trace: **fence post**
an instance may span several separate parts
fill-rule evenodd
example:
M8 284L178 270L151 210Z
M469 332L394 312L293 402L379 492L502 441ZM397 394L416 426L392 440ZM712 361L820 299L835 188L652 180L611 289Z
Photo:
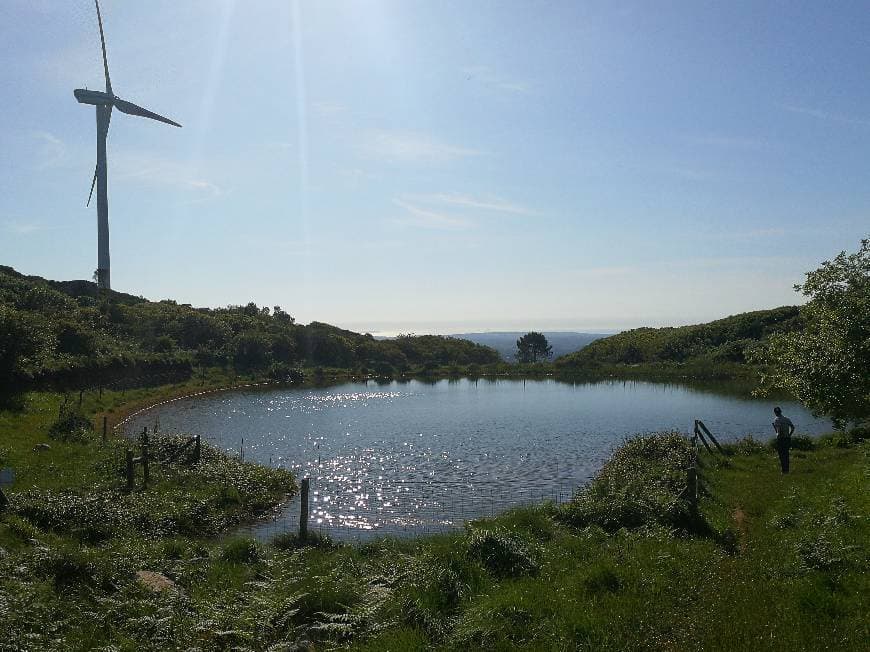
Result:
M134 486L134 472L133 451L129 447L126 451L126 466L127 488L128 490L132 490Z
M104 445L107 441L107 416L104 415L102 419L102 441Z
M303 478L301 482L300 518L299 529L299 539L303 541L307 540L309 504L309 496L310 478Z
M201 443L200 436L198 433L195 437L195 462L199 462L201 458Z
M703 422L704 421L697 420L696 423L700 428L709 438L716 448L720 453L724 454L725 452L720 445L713 435Z
M143 468L143 485L146 489L150 480L149 465L149 440L147 427L145 427L143 431L141 447L141 457Z
M698 496L697 489L697 471L693 461L693 465L688 470L687 475L688 495L693 511L696 509Z

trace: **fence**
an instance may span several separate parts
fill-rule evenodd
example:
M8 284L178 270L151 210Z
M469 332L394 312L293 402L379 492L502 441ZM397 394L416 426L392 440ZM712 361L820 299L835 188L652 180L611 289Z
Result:
M558 504L569 501L575 492L569 487L547 491L534 487L511 487L509 491L499 491L487 484L402 481L387 484L376 480L360 482L351 487L316 477L302 479L303 489L281 508L280 514L270 520L242 528L241 533L266 541L278 535L305 531L327 536L337 540L362 542L384 536L411 537L430 534L440 534L462 529L467 521L492 517L516 507L538 505L548 501ZM309 501L303 501L306 483L308 487ZM307 511L307 525L299 517Z
M693 434L690 440L692 447L692 460L690 465L687 469L687 477L686 496L690 502L693 514L697 517L699 494L702 488L699 470L698 455L699 449L698 442L700 441L709 453L713 454L714 452L707 440L712 442L717 452L724 455L724 451L714 436L701 420L695 418L694 423Z
M141 465L143 469L143 488L147 488L150 480L150 464L153 462L166 465L179 460L184 453L189 454L186 463L198 462L201 458L201 439L199 435L192 436L176 450L164 459L159 459L150 452L150 440L147 426L142 431L139 441L141 452L139 456L134 456L133 449L127 448L125 452L125 464L126 486L128 492L135 487L135 465ZM105 440L105 417L104 419L104 442ZM156 435L159 427L155 426Z
M467 521L496 516L513 508L538 505L547 502L562 504L572 499L580 482L558 486L510 486L497 488L488 482L463 482L423 481L395 479L360 479L350 482L345 478L311 476L302 478L300 490L293 498L278 508L272 518L240 528L235 534L250 535L264 542L283 534L318 534L342 541L363 542L385 536L404 537L447 533L462 529ZM701 420L695 420L691 441L693 451L691 463L686 470L686 487L680 497L689 499L693 510L697 513L699 493L703 491L698 454L701 444L710 452L724 452L715 437ZM244 460L245 449L243 440L236 454ZM155 432L159 431L159 420L155 425Z

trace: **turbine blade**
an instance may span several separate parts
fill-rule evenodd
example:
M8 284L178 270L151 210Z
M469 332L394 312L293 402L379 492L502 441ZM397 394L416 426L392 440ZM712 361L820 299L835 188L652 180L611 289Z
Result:
M94 176L92 182L88 199L86 205L88 207L92 198L96 181L97 179L98 168L95 166ZM106 126L106 131L105 135L107 138L112 112L112 107L113 106L109 105ZM101 106L96 109L100 110Z
M132 115L148 118L178 127L183 126L176 122L146 109L130 102L115 98L114 101L114 106L118 108L121 112Z
M111 96L113 95L110 79L109 72L104 34L99 4L97 0L95 0L96 9L97 11L101 42L106 85L106 93Z
M97 169L95 165L95 169L91 187L90 191L86 205L86 207L89 207L90 201L91 201L95 186L97 178Z

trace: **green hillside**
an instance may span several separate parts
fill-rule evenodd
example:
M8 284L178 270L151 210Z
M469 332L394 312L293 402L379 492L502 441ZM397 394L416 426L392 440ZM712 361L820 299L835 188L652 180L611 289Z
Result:
M271 373L275 378L288 376L298 366L339 368L384 373L449 365L489 364L500 361L497 351L465 340L436 336L406 336L387 342L318 322L302 325L280 307L260 307L254 303L217 309L197 308L167 300L156 302L114 291L100 292L94 283L86 281L58 282L21 274L9 267L0 266L0 386L18 386L33 381L67 387L102 385L129 378L156 375L190 376L194 368L222 367L241 372Z
M785 306L780 308L744 313L702 324L677 327L652 328L646 327L631 330L597 340L581 350L558 359L555 364L563 370L589 371L608 367L624 369L637 366L662 369L673 368L691 369L703 373L718 370L732 370L747 363L747 351L773 334L801 330L802 324L798 306Z

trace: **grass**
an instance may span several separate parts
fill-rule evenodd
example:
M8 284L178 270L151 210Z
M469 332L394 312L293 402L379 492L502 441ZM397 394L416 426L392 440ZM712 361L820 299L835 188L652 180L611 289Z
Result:
M832 437L805 441L792 454L792 474L781 476L775 453L766 445L747 440L731 447L729 457L701 456L704 493L694 516L683 490L688 451L684 439L672 433L627 441L576 500L561 508L548 503L475 522L456 534L410 540L385 539L356 547L284 535L269 545L242 538L212 539L201 534L226 530L242 512L247 498L277 499L258 469L217 455L200 470L156 469L153 487L128 494L120 490L116 456L125 442L102 445L97 436L49 438L62 399L51 394L32 394L19 409L0 411L0 456L19 471L10 509L0 520L0 650L167 650L276 650L349 648L359 650L572 650L710 649L859 650L870 640L868 571L870 446L857 438ZM141 569L162 574L173 583L164 591L149 588L136 577ZM145 501L160 518L140 521L126 500ZM82 409L94 416L116 399L106 392L101 403L86 395ZM228 477L249 481L249 489L227 498ZM193 512L196 528L178 527ZM49 451L33 452L34 444L50 443Z

